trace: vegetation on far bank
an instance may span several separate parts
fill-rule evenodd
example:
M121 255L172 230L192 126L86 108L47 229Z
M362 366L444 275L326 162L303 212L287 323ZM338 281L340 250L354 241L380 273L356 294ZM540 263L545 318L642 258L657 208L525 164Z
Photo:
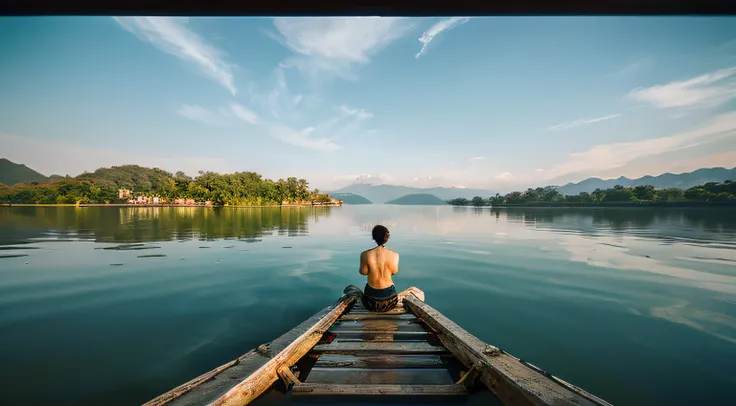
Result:
M621 204L648 204L691 203L736 203L736 182L731 181L723 182L710 182L683 190L675 188L656 189L650 185L631 187L626 187L619 185L603 190L597 189L591 193L583 192L576 195L567 196L562 194L554 187L541 187L523 192L516 191L503 195L497 194L493 197L485 198L477 196L472 199L459 198L448 200L449 204L459 206L490 206L525 205L560 205L558 206Z
M126 165L110 168L101 168L91 173L86 172L75 177L54 176L45 182L24 182L10 186L0 183L0 203L70 204L85 203L125 203L128 199L119 197L119 189L127 189L132 191L131 197L142 195L159 197L166 202L172 202L178 199L192 199L198 202L210 201L215 205L273 205L307 203L314 201L324 203L330 202L331 197L316 190L310 190L307 180L292 177L275 181L263 178L260 174L253 172L238 172L227 174L200 171L198 176L193 178L180 171L175 174L156 168L147 168L135 165Z

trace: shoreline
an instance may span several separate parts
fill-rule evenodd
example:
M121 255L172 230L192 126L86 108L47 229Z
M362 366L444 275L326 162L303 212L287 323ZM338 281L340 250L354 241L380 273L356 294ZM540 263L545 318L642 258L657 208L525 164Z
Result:
M299 207L340 207L340 205L334 204L322 204L318 205L306 204L263 205L231 205L223 206L201 205L160 204L136 204L114 203L107 204L103 203L71 204L35 204L31 203L11 204L1 203L0 207L127 207L134 208L138 207L143 208L159 207L188 208L266 208Z
M689 202L656 202L636 203L632 202L626 203L564 203L560 204L546 203L533 203L509 204L486 206L472 206L450 205L451 207L464 208L604 208L608 207L629 208L651 208L674 207L711 207L715 206L730 207L736 206L736 201L714 202L705 202L691 201Z

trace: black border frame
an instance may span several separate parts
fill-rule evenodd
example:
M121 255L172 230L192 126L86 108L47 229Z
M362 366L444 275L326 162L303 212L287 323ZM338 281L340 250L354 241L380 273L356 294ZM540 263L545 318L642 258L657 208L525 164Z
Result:
M736 1L732 0L568 0L563 1L527 0L486 1L480 0L446 0L442 2L414 1L379 1L353 0L340 2L333 0L215 0L96 0L0 0L0 15L103 15L230 16L236 15L251 16L279 16L288 15L311 16L443 16L508 15L703 15L736 14Z

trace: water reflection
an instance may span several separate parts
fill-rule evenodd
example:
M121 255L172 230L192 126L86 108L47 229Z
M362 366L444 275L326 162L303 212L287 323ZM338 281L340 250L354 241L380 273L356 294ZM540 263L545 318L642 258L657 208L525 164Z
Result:
M614 233L627 232L635 232L641 229L653 229L657 231L646 235L683 236L692 236L693 232L703 232L717 234L721 237L724 232L736 238L736 211L729 208L685 208L681 209L651 208L507 208L493 210L498 216L501 212L505 213L509 221L513 221L547 226L554 225L554 229L562 229L573 230L596 236L601 228Z
M398 287L420 286L431 304L467 330L619 405L701 405L702 393L726 397L733 386L736 351L736 211L727 209L458 208L367 205L335 208L293 208L271 209L0 207L0 376L8 389L0 393L0 404L51 404L60 398L75 404L139 404L289 330L334 299L344 286L365 280L357 271L357 253L371 246L370 231L375 224L386 224L392 231L390 246L402 254L402 269L395 279ZM32 376L49 387L46 391L33 391L23 376ZM309 238L279 238L309 234ZM105 243L71 243L67 241L88 241ZM91 384L79 387L80 379Z
M272 208L221 208L215 209L191 207L153 207L139 208L117 207L2 207L0 211L0 245L8 245L44 241L87 240L99 242L144 242L182 240L197 238L204 240L227 238L247 239L274 234L292 236L307 235L310 220L316 223L319 218L329 217L331 207L300 208L296 207Z
M379 222L392 225L393 244L395 248L412 250L416 245L430 247L439 254L460 261L474 260L481 255L498 260L505 250L524 249L524 260L517 259L516 263L524 263L536 257L546 261L559 258L601 269L627 271L618 277L645 278L656 277L660 284L696 287L717 293L736 294L736 213L733 209L593 208L509 208L499 209L455 207L449 208L389 208L375 207L354 212L354 221L361 224L361 230L368 232L372 224ZM370 223L369 218L377 219Z

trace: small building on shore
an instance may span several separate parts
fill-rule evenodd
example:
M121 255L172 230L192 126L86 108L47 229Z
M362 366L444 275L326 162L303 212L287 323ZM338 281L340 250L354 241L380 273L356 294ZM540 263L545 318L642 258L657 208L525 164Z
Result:
M329 202L320 202L315 200L311 202L313 206L342 206L344 201L332 198L331 197Z
M132 191L128 189L122 188L120 189L119 190L119 199L122 200L130 199L131 197Z

